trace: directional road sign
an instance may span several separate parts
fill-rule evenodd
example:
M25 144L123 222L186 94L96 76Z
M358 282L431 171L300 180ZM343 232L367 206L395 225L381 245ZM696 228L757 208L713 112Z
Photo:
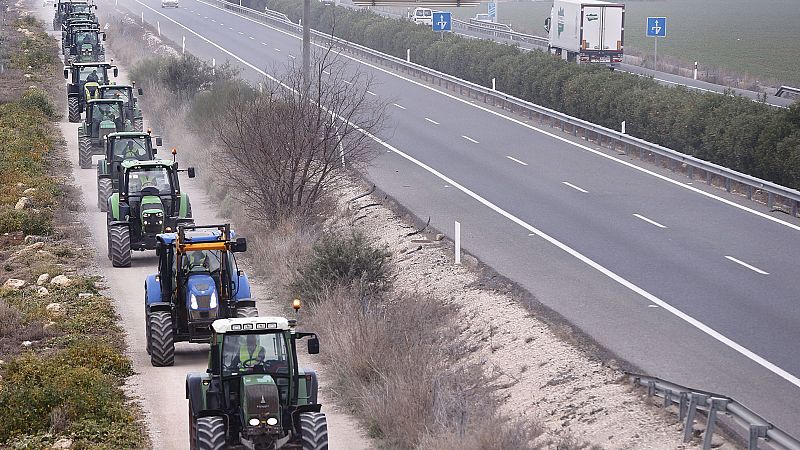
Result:
M437 32L452 31L451 12L433 12L432 21L432 30Z
M488 3L488 16L494 20L496 17L496 3L492 1L491 1L489 2Z
M667 37L667 28L666 17L647 17L647 24L646 35L649 37Z

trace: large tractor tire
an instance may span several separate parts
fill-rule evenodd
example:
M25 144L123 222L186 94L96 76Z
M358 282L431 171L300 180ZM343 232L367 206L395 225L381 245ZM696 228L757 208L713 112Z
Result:
M145 131L143 129L143 118L140 117L138 118L133 119L132 123L133 131L141 132Z
M258 317L258 312L256 307L241 307L236 309L236 317L239 318Z
M78 123L80 120L80 112L79 97L68 97L68 118L69 122L74 123Z
M220 450L226 448L225 435L225 423L223 418L218 416L209 416L196 419L196 445L192 447L201 450Z
M111 179L107 178L98 178L97 190L98 194L98 207L102 212L106 212L108 204L108 199L112 194L112 183Z
M79 164L80 168L85 169L92 167L92 158L91 139L87 136L79 134L78 139L78 150Z
M113 267L130 267L131 263L130 232L128 225L111 225L108 231L108 253Z
M302 446L303 450L328 450L328 436L326 416L322 413L313 412L311 413L304 413L300 414L300 423Z
M149 339L148 346L150 350L151 364L155 367L174 366L174 344L172 324L172 319L170 313L165 311L155 311L150 314L149 319Z

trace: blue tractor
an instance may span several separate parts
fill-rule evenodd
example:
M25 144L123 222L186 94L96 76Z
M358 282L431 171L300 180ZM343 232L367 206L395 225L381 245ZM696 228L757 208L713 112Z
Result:
M238 269L234 254L246 251L246 238L236 237L229 224L207 226L179 225L177 232L157 234L156 252L159 257L158 273L147 277L145 283L145 321L148 352L153 366L170 366L174 364L174 342L208 343L212 333L211 325L216 319L254 317L258 315L255 303L251 296L247 275Z

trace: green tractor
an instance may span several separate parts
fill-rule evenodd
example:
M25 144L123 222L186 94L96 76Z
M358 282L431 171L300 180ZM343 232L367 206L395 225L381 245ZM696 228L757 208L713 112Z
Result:
M122 131L133 131L131 122L125 115L124 102L120 99L94 99L87 102L85 119L81 124L77 132L79 167L84 168L90 168L92 164L92 156L98 154L104 154L103 142L109 134Z
M113 193L119 191L119 177L122 172L122 162L127 160L140 161L147 161L155 159L157 151L156 147L160 147L162 143L161 137L156 136L154 142L149 129L147 133L139 132L119 132L107 134L105 141L105 157L97 162L97 179L98 207L102 212L106 212L109 198Z
M81 25L77 25L70 28L69 34L67 34L64 51L64 58L67 63L76 62L100 62L105 61L105 50L101 40L106 41L106 34L95 27L89 27Z
M174 342L208 343L211 336L211 325L216 319L235 317L253 317L259 315L251 295L248 277L237 267L235 254L246 251L246 238L236 237L227 223L223 225L195 226L179 225L177 232L158 234L156 252L159 257L158 273L148 276L145 282L145 320L147 348L153 366L160 367L174 365Z
M53 22L53 30L58 31L66 17L70 16L72 14L87 14L94 16L91 10L96 8L97 6L84 1L59 1L53 5L56 10Z
M86 106L87 95L86 90L86 86L87 82L91 82L90 87L98 90L95 94L93 98L99 98L99 92L99 86L111 84L109 75L113 72L113 77L118 77L118 68L113 65L113 59L111 63L103 62L90 62L82 63L74 62L64 68L64 78L69 81L67 85L68 109L68 114L69 122L75 123L80 122L80 116ZM93 96L92 91L88 95Z
M131 252L156 249L156 235L176 230L179 224L192 224L191 206L188 194L180 190L178 162L165 160L138 161L130 160L121 162L121 172L119 176L119 191L114 193L108 198L107 217L108 256L114 267L129 267L131 263ZM186 171L190 179L195 177L194 168L190 167Z
M212 329L209 365L206 372L188 374L186 380L186 396L189 402L189 447L193 450L214 450L231 448L264 449L293 449L312 450L329 448L326 417L317 401L318 383L315 371L298 368L297 341L308 337L308 354L319 354L319 342L315 333L296 331L296 320L277 317L242 318L220 319L213 322Z
M109 99L119 99L123 101L125 112L125 117L130 119L134 131L143 131L143 117L141 109L137 106L138 100L136 95L142 96L144 91L140 88L135 88L135 82L130 85L123 85L117 84L100 86L100 98Z

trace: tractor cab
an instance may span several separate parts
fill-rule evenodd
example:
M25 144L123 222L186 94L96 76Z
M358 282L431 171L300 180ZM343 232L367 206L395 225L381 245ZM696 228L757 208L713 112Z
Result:
M296 449L327 448L327 423L317 399L318 383L315 371L298 367L297 348L299 341L307 338L308 354L319 354L319 341L315 333L296 331L296 320L279 317L252 317L216 320L212 324L211 344L208 370L204 373L191 373L187 375L186 392L189 403L190 449L219 448L242 445L246 448L259 449L292 448ZM219 447L206 447L204 441L216 442Z
M113 99L117 99L122 100L125 110L126 116L132 122L132 126L135 131L143 131L143 118L141 110L137 107L137 98L135 94L143 95L143 90L140 88L135 88L135 82L131 85L121 85L117 84L111 85L101 85L99 88L100 98Z
M157 147L162 145L162 138L157 136L153 139L149 129L148 132L119 132L111 133L106 136L104 158L99 160L97 164L97 179L98 207L101 211L106 212L108 198L115 192L119 190L119 179L122 172L122 162L127 161L147 161L155 159Z
M61 1L54 3L55 13L53 23L53 30L57 32L64 20L74 14L86 14L93 17L96 21L96 18L91 10L97 6L83 1Z
M73 27L70 32L71 33L67 39L64 52L67 59L76 62L95 62L104 60L105 54L101 40L105 40L106 34L100 31L96 28L92 27L87 28Z
M74 62L64 68L64 78L68 80L67 91L68 101L69 121L74 123L80 121L80 114L84 111L87 98L86 86L89 82L89 99L94 98L99 98L99 86L111 84L109 76L118 77L118 68L111 63L101 62Z
M86 134L94 140L103 140L111 133L119 131L128 131L125 129L130 127L125 116L124 105L122 101L117 99L98 99L87 101L87 111L84 123L88 131Z

